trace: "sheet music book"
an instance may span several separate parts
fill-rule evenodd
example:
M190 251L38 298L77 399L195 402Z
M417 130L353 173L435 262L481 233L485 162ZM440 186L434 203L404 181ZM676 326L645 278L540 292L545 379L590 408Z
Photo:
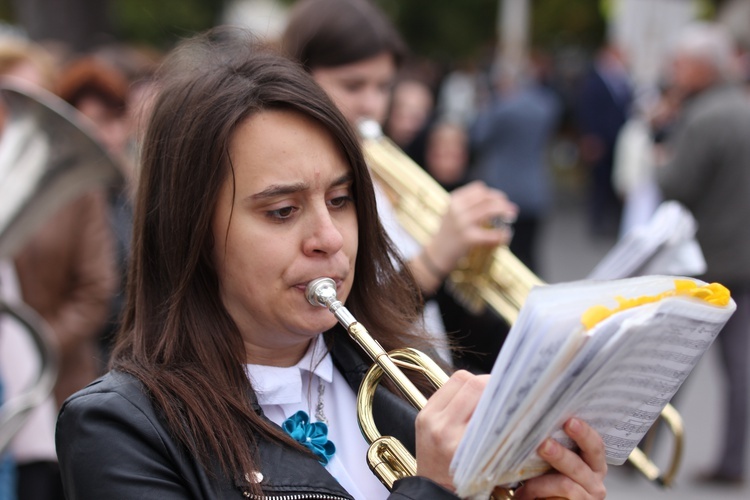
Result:
M590 273L587 279L614 279L659 274L697 276L705 272L705 261L699 245L695 239L697 224L689 210L676 201L662 202L647 223L634 227L622 238L613 247Z
M542 474L550 467L536 455L536 448L550 435L569 448L575 444L562 432L562 423L575 415L591 424L604 438L608 464L621 465L640 441L713 341L736 307L726 288L718 284L708 284L696 279L665 276L649 276L608 281L583 281L534 287L495 362L489 381L450 467L459 496L488 495L495 486L508 485Z

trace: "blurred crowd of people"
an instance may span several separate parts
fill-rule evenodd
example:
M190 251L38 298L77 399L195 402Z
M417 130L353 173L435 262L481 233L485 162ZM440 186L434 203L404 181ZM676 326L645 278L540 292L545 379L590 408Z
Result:
M750 100L745 85L748 73L739 63L738 47L719 24L703 23L684 30L664 64L664 77L658 90L648 92L635 88L629 76L627 55L623 48L607 44L594 53L589 70L580 76L573 100L556 86L545 57L534 57L522 66L505 64L495 57L484 66L475 64L435 77L404 56L393 82L388 75L383 83L387 112L379 118L387 135L451 194L476 181L502 192L513 205L513 238L499 238L529 269L542 276L539 233L554 206L555 180L549 152L563 125L575 130L579 163L587 183L588 221L592 236L614 236L646 220L661 200L675 199L690 209L698 222L697 237L708 263L705 280L722 282L730 288L739 309L718 339L727 376L726 434L720 459L702 480L735 484L744 481L748 418L748 362L750 352L750 236L743 224L750 215ZM59 375L51 399L37 409L9 449L18 500L62 498L53 438L56 411L66 398L105 372L112 337L117 326L130 244L133 192L138 176L138 143L152 90L149 79L159 60L159 53L112 45L86 54L73 54L57 44L46 46L16 37L0 38L0 75L58 96L78 111L120 172L123 182L86 193L54 212L13 258L0 262L0 299L25 302L38 312L49 326L60 356ZM489 372L509 326L491 312L478 315L465 309L443 284L456 262L440 258L441 243L418 248L412 242L405 254L429 303L436 306L439 335L458 348L445 362L477 372ZM0 394L5 400L20 392L33 379L34 353L11 320L0 321ZM335 85L336 75L329 75L330 61L316 62L299 55L322 86ZM16 117L1 113L0 127L8 127ZM404 46L390 49L401 58Z

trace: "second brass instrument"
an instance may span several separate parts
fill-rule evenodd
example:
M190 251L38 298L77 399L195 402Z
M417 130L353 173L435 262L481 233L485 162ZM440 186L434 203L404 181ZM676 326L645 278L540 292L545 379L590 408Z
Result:
M384 190L392 203L400 224L421 245L425 245L438 230L443 214L448 210L450 195L433 178L383 135L379 125L370 119L360 123L359 132L363 139L363 149L372 174ZM449 275L447 285L454 297L473 312L480 312L487 306L511 325L516 321L520 310L532 287L545 284L513 255L505 245L495 248L476 248L460 262L458 268ZM640 448L635 448L627 460L650 480L668 487L675 478L680 464L683 442L683 430L682 419L675 408L668 404L661 413L661 420L665 422L674 436L674 446L666 472L662 473Z
M372 173L386 192L395 209L399 222L410 235L421 245L425 245L438 230L443 215L448 209L450 196L431 176L412 161L396 146L383 135L378 124L372 121L365 121L360 124L365 156ZM476 248L458 264L458 268L450 273L447 283L455 297L473 312L481 312L486 305L512 325L517 318L519 311L531 288L544 283L519 261L505 245L497 248Z

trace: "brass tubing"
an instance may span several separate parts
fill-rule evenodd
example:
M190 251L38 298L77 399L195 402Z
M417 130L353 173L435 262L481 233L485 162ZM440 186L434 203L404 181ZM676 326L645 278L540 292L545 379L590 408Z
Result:
M307 285L307 299L313 305L326 307L331 311L353 339L396 385L409 402L418 409L422 409L426 403L426 398L395 364L382 347L369 333L364 326L357 322L343 305L336 297L335 282L329 278L318 278Z

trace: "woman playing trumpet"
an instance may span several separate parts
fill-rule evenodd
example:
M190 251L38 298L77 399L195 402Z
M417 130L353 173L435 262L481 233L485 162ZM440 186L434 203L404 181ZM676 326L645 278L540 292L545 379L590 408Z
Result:
M136 206L132 260L125 317L113 355L110 373L66 401L58 419L57 446L67 498L314 498L454 498L448 465L486 380L460 371L434 393L417 418L409 405L383 387L379 392L377 424L416 451L419 475L399 480L390 494L368 470L364 454L366 444L357 428L354 390L368 365L328 311L308 304L304 288L313 279L327 275L335 280L338 295L387 350L407 345L428 349L426 338L416 327L419 307L410 274L399 272L400 260L378 222L372 184L357 141L344 118L304 71L290 61L265 52L230 30L216 30L187 43L167 60L146 136ZM521 490L522 497L602 498L606 468L601 438L585 424L573 419L566 428L582 450L578 455L548 440L543 455L559 472L531 480Z

